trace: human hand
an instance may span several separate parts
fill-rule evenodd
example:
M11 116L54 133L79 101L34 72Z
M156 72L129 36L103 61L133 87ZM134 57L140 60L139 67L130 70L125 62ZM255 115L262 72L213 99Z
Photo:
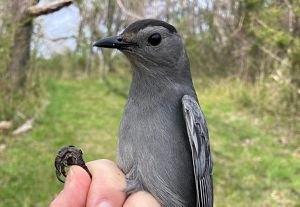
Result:
M86 163L92 175L92 181L84 169L78 166L72 166L70 169L63 189L50 205L50 207L160 207L160 205L153 196L146 192L141 191L133 194L128 197L126 195L123 191L126 186L125 174L118 168L116 164L108 160L98 160Z

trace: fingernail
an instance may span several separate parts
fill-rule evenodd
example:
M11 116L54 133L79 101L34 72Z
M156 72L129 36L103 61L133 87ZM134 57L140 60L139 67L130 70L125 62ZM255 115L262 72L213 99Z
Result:
M112 207L112 204L110 202L106 201L102 201L98 206L99 207Z

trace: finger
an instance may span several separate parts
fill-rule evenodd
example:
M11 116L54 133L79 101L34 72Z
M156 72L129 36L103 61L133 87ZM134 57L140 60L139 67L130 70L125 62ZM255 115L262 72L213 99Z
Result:
M126 198L126 193L124 193L124 188L125 190L126 184L125 177L123 173L116 165L116 164L111 161L107 160L99 160L86 163L92 175L92 182L90 186L90 189L88 194L87 207L122 207L123 204Z
M65 184L63 189L56 198L52 202L49 207L70 207L68 206L77 207L85 207L90 184L91 180L89 176L86 171L82 168L78 166L71 166L67 176Z
M125 203L123 207L159 207L161 206L158 202L150 193L143 191L139 191L129 196Z

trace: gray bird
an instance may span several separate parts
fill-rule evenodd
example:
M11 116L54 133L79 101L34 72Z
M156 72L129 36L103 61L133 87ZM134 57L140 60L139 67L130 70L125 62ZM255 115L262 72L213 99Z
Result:
M119 50L127 57L131 64L133 75L127 102L119 131L118 156L118 165L126 175L127 183L126 192L131 193L138 191L148 191L165 207L213 207L212 161L210 150L208 130L204 116L198 103L197 96L193 84L189 67L189 61L180 36L172 25L162 21L151 19L146 19L135 22L126 28L122 34L97 41L94 46L105 48L114 48Z

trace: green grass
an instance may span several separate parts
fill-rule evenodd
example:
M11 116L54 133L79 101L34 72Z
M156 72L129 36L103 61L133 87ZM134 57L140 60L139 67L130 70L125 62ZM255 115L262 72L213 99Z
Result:
M86 161L101 158L115 159L115 153L119 124L126 99L111 90L106 82L93 80L69 81L51 81L47 83L48 104L45 110L38 118L32 131L25 135L18 137L1 137L2 146L6 147L0 151L0 206L47 206L63 186L55 179L53 161L57 151L61 146L72 144L84 149ZM300 151L299 144L280 144L278 140L280 133L274 133L264 125L264 121L242 109L235 104L232 97L220 85L203 90L198 90L199 99L207 119L210 133L214 164L215 206L300 206ZM128 82L115 78L109 80L114 87L114 91L121 89L124 93L128 88Z

